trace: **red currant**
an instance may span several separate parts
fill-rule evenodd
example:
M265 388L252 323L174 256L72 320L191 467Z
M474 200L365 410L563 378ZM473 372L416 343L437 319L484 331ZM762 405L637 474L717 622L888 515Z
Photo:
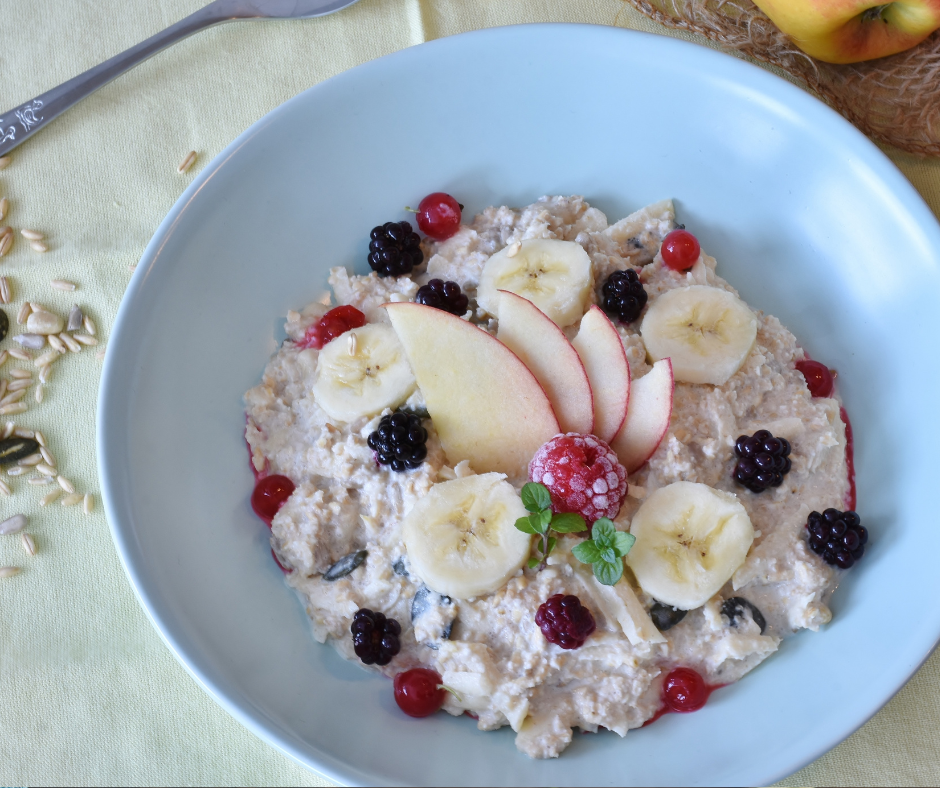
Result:
M811 396L825 398L832 396L834 385L832 373L824 364L807 359L795 363L796 368L804 377Z
M702 676L692 669L679 667L673 670L666 677L663 687L663 700L670 709L677 712L690 712L698 710L704 706L710 693L708 688Z
M686 271L694 265L700 256L700 244L694 235L683 229L676 229L667 234L663 241L661 248L661 255L666 266L677 271Z
M394 680L394 689L395 699L399 707L408 715L414 717L427 717L440 709L446 697L446 691L441 686L442 678L438 673L432 670L423 668L414 668L395 675Z
M259 480L256 485L251 497L251 504L255 513L270 526L272 519L295 490L295 485L288 477L281 475L271 475Z
M309 327L304 337L299 344L303 348L313 348L320 349L333 339L351 329L363 326L366 322L365 315L353 306L344 305L336 307L325 314L321 320Z
M417 224L424 233L435 240L442 241L454 235L459 230L461 219L461 205L451 196L440 191L429 195L420 202L417 212Z

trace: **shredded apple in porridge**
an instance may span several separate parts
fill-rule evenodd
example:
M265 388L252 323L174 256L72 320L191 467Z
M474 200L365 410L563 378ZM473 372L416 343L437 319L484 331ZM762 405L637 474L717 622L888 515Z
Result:
M523 209L492 207L461 224L461 206L450 195L434 194L423 200L416 215L423 238L405 221L372 229L367 277L333 267L328 296L286 316L287 339L265 368L262 382L247 392L247 439L258 481L251 502L271 526L273 554L304 603L318 641L332 643L341 654L394 678L395 699L406 714L469 713L483 731L511 725L519 749L534 758L555 757L571 742L573 729L626 733L667 711L695 711L715 688L735 681L777 650L784 636L829 622L828 600L842 573L863 555L868 535L855 512L846 424L829 369L809 358L779 320L746 306L690 231L676 224L671 200L651 205L614 223L579 197L546 197Z

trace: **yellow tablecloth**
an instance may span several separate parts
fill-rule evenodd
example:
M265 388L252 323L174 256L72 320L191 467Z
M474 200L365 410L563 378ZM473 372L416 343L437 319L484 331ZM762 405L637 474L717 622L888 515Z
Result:
M95 94L13 153L12 164L0 173L0 195L11 202L5 224L44 231L50 251L40 255L20 236L0 267L13 285L12 321L24 300L39 301L64 313L76 301L96 320L103 346L136 261L155 228L196 172L251 123L305 88L369 59L432 39L489 26L542 21L582 22L621 26L673 35L615 0L362 0L358 4L328 18L298 22L238 22L203 32L161 54ZM39 499L53 488L6 477L14 493L0 499L0 519L21 511L28 514L38 553L28 557L17 537L0 537L0 565L18 565L22 574L0 581L0 784L326 785L248 732L216 705L173 658L140 609L115 554L100 503L90 516L79 506L39 505ZM117 0L1 0L0 9L0 109L13 107L149 36L200 7L204 0L171 0L132 4ZM840 746L785 782L794 785L940 785L940 656L935 655L883 711ZM43 430L61 471L82 492L98 493L93 437L100 362L92 348L57 361L41 405L28 393L29 410L14 417L21 427ZM940 214L940 162L889 153L935 211ZM184 176L176 167L190 149L199 152L195 168ZM78 283L75 293L52 289L54 277ZM403 100L421 101L420 86L401 86Z

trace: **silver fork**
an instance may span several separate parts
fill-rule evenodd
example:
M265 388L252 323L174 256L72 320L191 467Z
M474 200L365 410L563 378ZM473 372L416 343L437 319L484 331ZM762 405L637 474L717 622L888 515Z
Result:
M0 116L0 157L16 147L72 106L125 72L157 53L194 33L216 24L243 19L299 19L326 15L352 4L357 0L216 0L205 7L150 38Z

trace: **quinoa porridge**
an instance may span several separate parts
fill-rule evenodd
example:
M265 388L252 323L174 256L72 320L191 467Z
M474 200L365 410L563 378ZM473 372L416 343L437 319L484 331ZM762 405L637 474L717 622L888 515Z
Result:
M317 641L330 643L349 660L363 659L353 640L363 610L383 614L365 625L395 637L391 659L364 659L390 678L423 667L439 675L445 712L472 715L483 731L511 725L519 749L533 758L557 757L572 740L573 729L626 733L666 710L691 710L670 702L669 688L692 675L700 693L737 680L779 648L782 638L802 629L817 630L831 619L828 601L845 567L862 556L866 535L852 509L845 426L830 381L821 388L797 340L775 317L747 308L688 232L676 224L671 200L651 205L615 223L579 197L546 197L523 209L491 206L443 240L404 238L398 246L417 263L406 273L354 275L341 266L330 270L331 296L287 315L287 339L267 365L261 383L247 392L247 441L259 480L286 477L270 516L272 551L307 609ZM576 628L583 609L591 621L562 646L535 617L556 594L581 602L562 616ZM543 483L557 517L544 536L512 526L520 518L541 516L519 493L530 480ZM384 465L380 429L394 412L417 448ZM561 480L571 450L597 456L595 481ZM429 524L471 518L479 531L456 547ZM640 297L628 323L610 311L610 280ZM591 532L565 533L561 512L579 512L596 525ZM849 547L834 550L827 530L835 520ZM597 543L601 563L585 563L582 542ZM329 331L330 318L362 315ZM611 584L597 568L606 561L617 579ZM608 535L619 545L615 555L604 551Z

